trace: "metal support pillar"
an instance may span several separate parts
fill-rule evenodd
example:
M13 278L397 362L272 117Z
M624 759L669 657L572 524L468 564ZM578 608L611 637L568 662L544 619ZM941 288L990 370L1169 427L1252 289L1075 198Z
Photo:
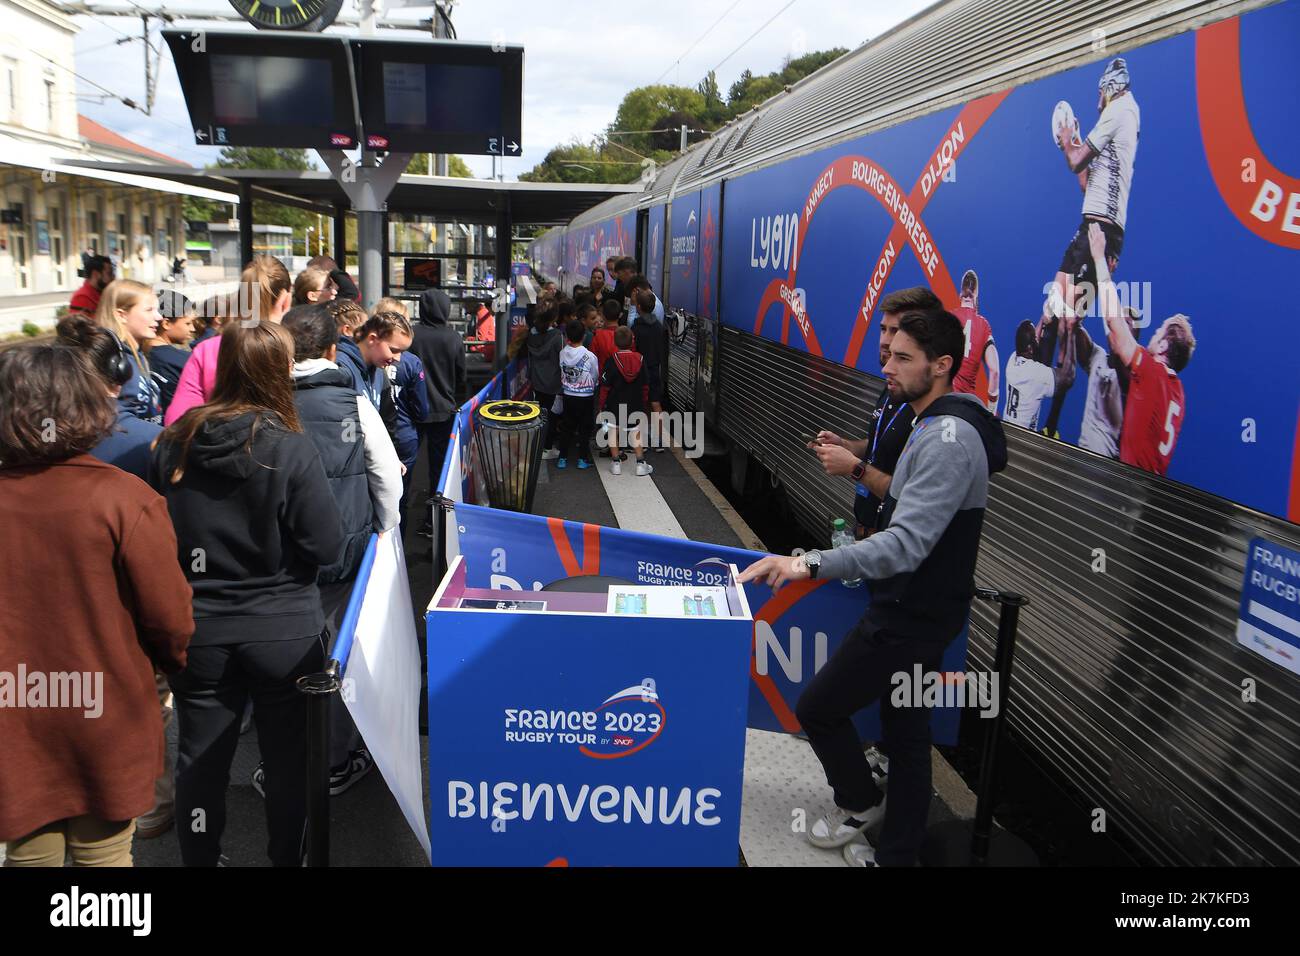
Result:
M373 156L363 152L360 166L341 151L317 151L351 201L357 220L358 250L358 278L362 299L361 304L368 311L372 311L385 292L385 278L383 264L386 200L410 160L410 153L389 153L381 165L376 165Z
M239 267L241 274L243 269L253 259L253 212L252 183L248 180L241 179L238 184L239 207Z
M498 371L504 368L507 363L507 350L510 332L509 323L510 311L508 291L512 267L512 231L513 227L511 201L508 193L498 192L497 203L495 278L496 290L493 307L496 314L496 343L494 369Z
M346 208L337 204L334 208L333 221L333 247L332 256L340 268L346 269Z

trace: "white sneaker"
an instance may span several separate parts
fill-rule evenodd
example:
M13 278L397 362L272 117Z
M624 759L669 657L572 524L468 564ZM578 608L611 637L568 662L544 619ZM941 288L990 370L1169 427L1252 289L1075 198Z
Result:
M621 462L617 460L611 462L610 473L616 476L621 475L622 471Z
M654 468L644 461L640 461L637 463L636 474L639 476L647 476L653 473Z
M808 832L809 842L816 847L829 849L837 848L863 837L867 829L880 822L884 815L885 802L883 799L878 805L858 814L836 807L815 822Z
M542 454L542 460L551 460L559 458L560 453L558 449L553 448L551 449L545 449Z
M864 838L846 844L843 848L842 853L847 865L854 867L878 867L875 857L875 850Z

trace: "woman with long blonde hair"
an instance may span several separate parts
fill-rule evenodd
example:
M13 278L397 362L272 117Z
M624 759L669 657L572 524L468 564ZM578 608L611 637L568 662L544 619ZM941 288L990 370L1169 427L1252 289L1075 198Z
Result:
M252 325L233 321L222 331L214 386L209 402L187 412L163 433L154 456L149 483L165 497L176 535L180 562L192 588L195 629L186 669L171 678L179 724L175 809L183 863L211 867L220 860L226 789L243 713L250 696L263 762L270 859L275 866L299 866L305 814L306 714L295 680L324 666L324 621L317 581L319 570L339 559L344 543L341 516L316 447L300 423L291 376L295 349L289 331L264 319ZM188 825L202 808L207 826L198 832Z
M122 387L118 401L131 414L142 420L162 424L163 416L158 387L151 377L149 364L144 348L156 335L160 319L157 297L147 285L131 279L117 279L104 288L96 313L96 322L112 333L122 348L123 356L132 366L132 374Z
M225 321L226 325L255 323L265 320L277 325L292 305L292 282L287 269L279 259L269 255L257 255L243 270L230 315ZM180 376L174 396L166 411L165 422L169 427L192 408L211 399L216 382L219 349L222 336L206 339L195 347Z

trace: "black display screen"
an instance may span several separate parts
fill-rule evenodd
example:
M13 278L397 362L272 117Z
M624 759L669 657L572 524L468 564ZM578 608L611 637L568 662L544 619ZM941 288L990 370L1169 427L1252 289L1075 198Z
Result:
M295 34L164 31L182 85L197 144L215 145L351 149L364 137L366 148L391 152L432 152L517 156L521 153L523 47L438 41L392 41Z
M248 33L219 34L164 31L182 85L197 144L220 146L298 147L323 149L356 147L359 139L351 58L346 40L329 37Z
M331 101L332 65L328 59L284 56L258 56L219 54L210 57L214 123L230 126L291 119L295 123L313 126L328 126L333 118Z
M369 146L380 150L516 155L520 154L523 48L429 41L423 42L353 41L361 92L362 125Z

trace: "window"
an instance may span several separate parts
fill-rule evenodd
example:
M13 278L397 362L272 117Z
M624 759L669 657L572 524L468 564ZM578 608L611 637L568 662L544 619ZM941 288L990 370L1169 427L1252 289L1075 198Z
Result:
M98 254L100 247L100 213L96 210L92 209L87 211L87 243L92 253Z
M64 257L64 238L62 232L63 225L62 216L62 206L50 205L47 209L51 260L56 286L63 287L66 277L66 273Z
M6 83L6 102L9 118L16 123L18 110L17 99L18 73L16 60L5 57L4 62L4 75Z
M12 203L10 207L17 215L21 224L10 227L13 250L13 260L17 271L18 289L27 289L29 285L29 271L27 233L28 225L26 220L24 203Z

